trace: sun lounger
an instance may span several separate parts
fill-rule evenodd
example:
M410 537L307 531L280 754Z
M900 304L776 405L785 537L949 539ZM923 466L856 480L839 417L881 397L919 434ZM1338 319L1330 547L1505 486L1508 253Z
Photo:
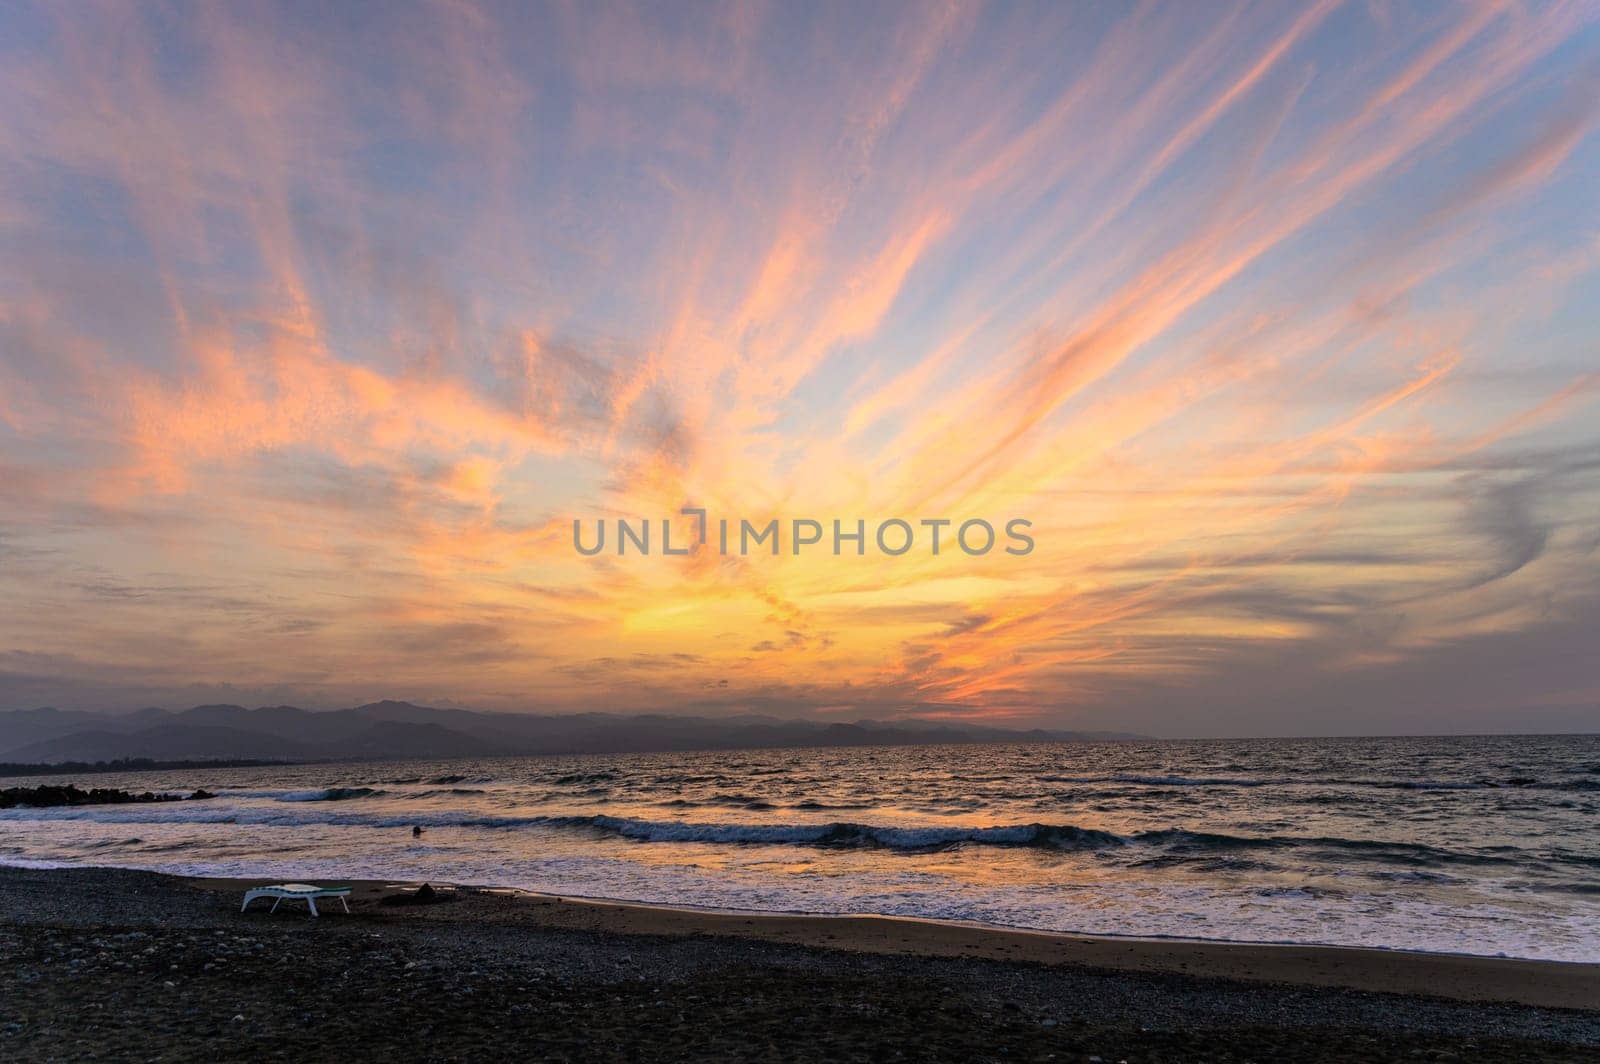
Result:
M326 887L297 883L263 886L246 891L241 911L245 911L250 903L257 898L268 897L276 899L270 911L275 912L282 900L289 899L305 900L313 917L319 916L316 902L318 898L337 898L341 903L345 912L349 912L347 899L351 892L351 887Z

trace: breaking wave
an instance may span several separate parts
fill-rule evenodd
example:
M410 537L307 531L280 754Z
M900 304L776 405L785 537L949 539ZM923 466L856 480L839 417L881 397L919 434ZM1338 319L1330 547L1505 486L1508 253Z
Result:
M1170 775L1117 774L1086 776L1043 775L1038 778L1044 782L1089 785L1121 784L1160 787L1238 787L1243 788L1305 786L1321 786L1402 790L1427 790L1548 789L1565 789L1586 790L1596 786L1588 781L1548 784L1529 777L1513 777L1467 781L1411 780L1392 780L1353 778L1282 777L1191 777Z
M1029 848L1062 852L1112 851L1133 846L1178 859L1204 860L1229 854L1287 851L1339 860L1355 859L1410 868L1434 868L1446 865L1527 865L1533 856L1496 846L1467 852L1419 844L1333 837L1277 835L1254 836L1165 828L1122 835L1101 829L1039 822L985 826L887 825L842 821L801 824L766 824L653 820L597 814L513 816L428 810L406 815L333 811L304 813L272 808L229 808L205 803L175 803L156 806L104 806L0 812L0 821L18 818L88 820L106 823L229 823L286 826L473 828L492 830L534 829L589 832L644 843L703 843L752 846L771 845L921 851L974 847ZM302 802L340 801L366 797L367 788L328 788L347 793L334 797L325 792L303 792L311 796L284 800ZM1551 851L1550 859L1588 865L1600 861L1564 851Z
M282 802L311 802L352 800L382 795L388 793L380 789L365 787L329 787L321 789L289 792L276 796L276 800Z
M1074 826L1039 823L982 827L884 826L841 821L819 824L743 824L667 822L605 816L552 818L546 822L555 827L584 827L643 842L704 842L754 845L770 844L830 847L867 847L900 850L926 850L968 845L1035 847L1063 850L1101 849L1128 844L1129 840L1111 832Z

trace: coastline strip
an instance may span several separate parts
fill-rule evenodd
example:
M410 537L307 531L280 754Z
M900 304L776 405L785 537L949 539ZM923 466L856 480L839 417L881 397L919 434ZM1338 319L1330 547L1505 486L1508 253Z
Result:
M1510 1002L1545 1007L1600 1011L1600 963L1579 963L1348 947L1107 937L999 928L904 917L861 915L848 916L719 911L553 896L506 890L492 892L505 900L491 910L472 906L470 920L544 928L672 937L717 936L851 952L969 958L1346 989L1477 1002ZM340 881L356 888L351 900L370 903L395 889L397 881ZM191 878L180 881L208 891L241 892L256 880ZM457 920L455 906L410 911L430 920Z

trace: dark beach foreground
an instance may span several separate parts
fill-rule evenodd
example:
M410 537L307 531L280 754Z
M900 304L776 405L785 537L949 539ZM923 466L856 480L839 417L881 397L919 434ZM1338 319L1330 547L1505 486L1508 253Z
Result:
M120 869L0 870L0 1060L868 1060L1119 1061L1600 1060L1600 967L1386 953L1039 936L909 921L712 914L461 890L446 903L415 907L379 904L394 885L359 883L348 916L339 911L313 921L298 904L239 914L242 882L192 881Z

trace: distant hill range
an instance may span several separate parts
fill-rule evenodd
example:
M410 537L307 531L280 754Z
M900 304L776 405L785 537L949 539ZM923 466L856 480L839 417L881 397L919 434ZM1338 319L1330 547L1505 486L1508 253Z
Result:
M48 708L0 712L0 762L33 764L70 761L89 762L134 758L161 760L251 759L289 761L471 757L561 753L604 753L778 747L902 745L947 743L1034 742L1139 738L1121 733L1014 730L952 722L912 719L834 723L755 716L716 718L654 714L628 715L597 713L558 715L496 713L425 707L397 701L383 701L342 710L313 711L291 706L203 705L178 712L153 707L127 713L70 711Z

